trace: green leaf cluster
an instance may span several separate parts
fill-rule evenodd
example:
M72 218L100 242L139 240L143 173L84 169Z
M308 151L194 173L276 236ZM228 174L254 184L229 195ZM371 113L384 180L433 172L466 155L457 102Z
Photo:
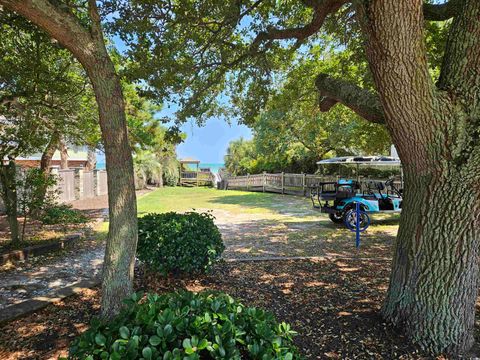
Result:
M98 116L92 88L81 65L73 58L69 51L63 48L47 34L25 19L5 10L0 10L0 52L4 55L0 56L0 116L8 120L8 142L17 146L14 150L5 146L1 130L2 142L0 149L4 156L30 155L31 153L43 151L54 132L60 133L65 140L73 144L90 144L98 138L97 122Z
M214 217L209 213L188 212L183 214L170 212L161 214L149 214L138 219L138 237L137 256L140 261L147 265L149 269L163 273L189 273L204 272L208 270L220 256L225 248L219 231L214 222Z
M73 209L71 205L65 204L61 204L47 207L43 212L40 221L44 224L48 225L59 224L82 224L88 222L88 219L83 213L76 209Z
M253 307L247 307L227 294L215 292L202 292L197 294L183 291L164 295L150 294L142 301L142 294L138 293L125 301L126 307L116 318L108 322L93 320L90 328L73 343L69 355L69 359L153 359L172 360L217 359L259 359L266 360L273 359L284 360L301 359L298 351L293 344L292 337L296 334L287 323L278 323L272 313Z
M51 206L55 203L56 194L55 190L48 190L54 188L57 183L57 178L51 174L45 175L39 168L29 168L27 169L22 169L19 173L16 182L16 187L18 194L18 207L21 213L25 216L35 213L39 213L43 212L45 208Z
M172 1L163 6L151 1L109 1L103 2L104 12L111 14L107 27L111 35L119 36L127 47L124 53L127 65L122 71L128 78L145 84L145 91L151 98L161 102L169 101L177 105L176 120L194 119L201 124L207 117L220 116L247 122L255 117L264 107L282 79L286 70L309 57L316 48L321 50L315 61L319 66L336 54L345 53L327 73L351 81L364 88L373 88L373 79L366 61L365 50L365 41L356 18L355 7L348 3L326 19L322 27L309 37L298 42L293 38L255 42L263 34L276 29L300 29L311 23L316 2L306 1L261 1L251 0L229 1L210 0L194 1ZM450 21L438 23L425 22L425 37L432 77L437 78L447 32ZM351 68L359 68L358 76L351 77ZM312 68L312 80L319 69Z

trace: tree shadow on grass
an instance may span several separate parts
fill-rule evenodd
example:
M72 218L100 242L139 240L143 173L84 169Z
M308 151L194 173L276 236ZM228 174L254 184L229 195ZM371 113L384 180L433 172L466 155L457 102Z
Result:
M230 195L220 196L208 201L213 204L234 205L238 205L250 208L263 208L280 213L295 213L308 211L315 215L315 210L312 210L310 204L307 199L298 196L284 195L269 193L257 193L253 192L249 193L245 193L240 195Z
M251 220L232 223L224 223L218 224L227 248L224 254L226 258L274 257L309 256L322 256L322 239L317 236L303 236L307 230L317 230L312 232L313 235L322 229L317 221L296 221L288 222L260 219L262 220Z

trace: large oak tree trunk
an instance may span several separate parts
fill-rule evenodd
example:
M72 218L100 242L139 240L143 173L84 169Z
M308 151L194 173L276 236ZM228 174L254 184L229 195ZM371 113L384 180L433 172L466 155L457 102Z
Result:
M120 82L105 46L100 16L95 0L88 0L88 15L90 23L87 27L73 11L66 11L58 4L45 0L28 1L12 0L0 0L0 3L9 9L17 12L39 26L72 52L85 69L92 83L98 105L100 124L105 151L108 176L109 213L110 219L103 274L102 314L106 317L114 315L121 309L123 299L131 294L133 283L133 273L137 240L137 220L133 165L131 150L128 140L123 96Z
M443 351L454 353L463 352L470 348L473 343L473 332L475 316L475 305L478 292L478 250L480 239L479 217L480 211L480 189L473 183L455 166L438 166L436 174L419 174L415 171L405 170L406 189L400 226L396 246L389 289L383 308L383 315L394 324L403 326L408 336L424 348L435 353Z
M433 353L443 352L460 353L467 351L473 343L475 304L478 292L478 250L480 239L480 97L480 64L479 27L480 2L467 0L452 25L440 80L435 87L428 71L423 29L422 1L374 0L359 2L358 14L367 42L367 56L382 103L387 126L404 165L405 179L405 194L390 283L383 310L386 319L397 325L403 326L408 337L423 348Z
M128 141L124 104L120 80L116 74L112 63L106 52L99 54L95 63L89 65L87 71L92 82L99 110L99 115L106 160L106 168L108 176L109 216L110 220L103 272L102 295L102 315L108 317L117 314L122 305L122 300L132 293L132 289L137 239L137 213L131 148Z

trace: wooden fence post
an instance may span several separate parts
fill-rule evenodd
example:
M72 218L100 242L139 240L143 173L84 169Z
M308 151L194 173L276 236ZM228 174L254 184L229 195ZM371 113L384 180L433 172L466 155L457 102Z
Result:
M306 194L306 174L302 172L302 185L303 195L305 198Z
M183 186L182 181L182 167L180 163L179 169L179 173L180 177L179 175L179 181L178 179L179 183L179 186Z
M247 174L247 185L246 186L248 192L249 190L249 186L250 174Z
M266 184L266 171L263 172L262 183L262 192L265 192Z
M284 182L285 178L285 174L283 171L281 174L281 180L282 194L284 194L284 189L285 191L284 187L286 186L284 186L285 180Z

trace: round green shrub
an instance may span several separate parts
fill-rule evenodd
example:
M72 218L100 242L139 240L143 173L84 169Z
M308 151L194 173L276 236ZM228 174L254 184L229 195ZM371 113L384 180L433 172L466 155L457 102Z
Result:
M138 238L137 257L151 270L158 271L164 273L186 273L205 272L218 259L225 248L219 231L214 222L214 217L209 213L202 213L190 212L182 214L171 212L160 214L149 214L139 219L138 230L139 240Z
M59 205L48 207L45 209L40 219L42 223L47 225L62 224L82 224L88 222L88 218L78 210L72 208L71 206L63 204L64 205Z
M226 294L210 292L194 293L184 291L164 295L150 294L141 302L142 294L135 294L127 302L125 310L110 322L104 323L93 319L90 328L75 341L70 349L69 359L160 359L164 360L203 359L281 359L286 360L301 359L292 341L292 337L296 334L287 323L278 323L270 312L251 307L246 307Z

